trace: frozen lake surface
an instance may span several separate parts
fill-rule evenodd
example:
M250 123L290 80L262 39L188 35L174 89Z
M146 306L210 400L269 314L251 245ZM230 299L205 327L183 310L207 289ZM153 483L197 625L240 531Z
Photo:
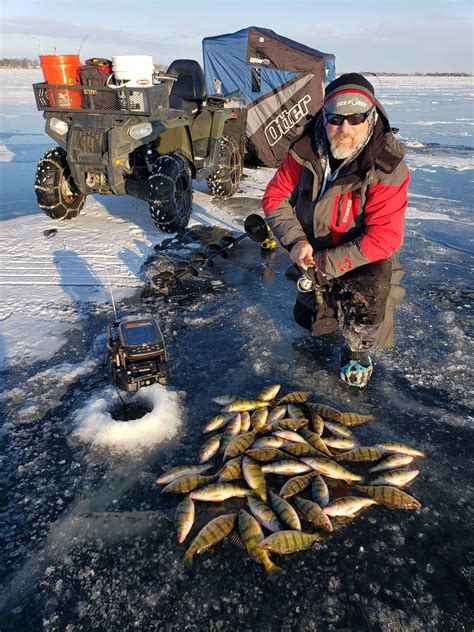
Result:
M465 631L473 629L471 603L474 584L472 465L472 262L473 87L471 78L372 78L376 91L406 147L411 179L403 259L407 295L397 311L397 344L393 350L377 354L375 373L367 392L349 392L337 379L338 339L311 340L291 320L294 287L283 277L289 257L280 249L271 257L262 256L257 245L245 239L226 260L164 297L149 291L147 281L159 263L153 247L167 238L154 227L145 203L129 198L91 197L77 221L53 223L37 207L33 187L36 162L53 143L43 132L43 119L36 110L30 83L41 79L37 71L1 71L0 206L0 357L2 365L1 490L2 495L0 629L9 631L64 630L280 630ZM169 466L195 461L202 440L201 425L217 412L210 398L226 392L255 396L266 384L282 383L282 391L312 390L319 400L339 408L374 414L378 421L356 432L367 445L381 439L406 442L428 453L417 465L422 473L408 490L422 502L422 510L408 513L373 507L314 549L276 560L287 572L275 585L242 551L226 541L196 559L193 572L186 572L180 561L185 548L177 544L171 522L176 501L162 496L153 481ZM160 320L170 352L171 385L153 394L153 418L130 423L112 443L104 411L120 407L110 388L109 370L102 368L107 323L113 319L107 287L107 269L121 315L154 316ZM170 258L182 258L242 226L247 214L259 211L261 197L273 169L246 170L239 195L229 200L212 200L204 183L195 183L192 236L188 243L171 242L164 250ZM203 507L197 519L202 525L209 515ZM56 236L46 238L44 230L58 228ZM94 431L102 440L93 444Z

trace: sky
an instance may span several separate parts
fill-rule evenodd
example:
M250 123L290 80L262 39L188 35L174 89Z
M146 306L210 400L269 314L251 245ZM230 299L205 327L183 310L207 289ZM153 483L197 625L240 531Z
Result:
M81 58L102 57L124 54L152 54L155 63L167 65L176 58L193 58L202 63L202 41L204 37L229 33L251 26L264 27L316 49L336 54L336 72L363 71L396 72L473 72L473 6L470 0L318 0L200 0L80 0L1 0L1 24L0 57L23 57L36 58L39 54L68 53L78 53L82 43Z

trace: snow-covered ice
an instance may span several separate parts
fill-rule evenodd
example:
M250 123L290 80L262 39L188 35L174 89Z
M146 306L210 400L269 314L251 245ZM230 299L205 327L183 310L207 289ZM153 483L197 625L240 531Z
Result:
M263 257L257 245L245 239L226 260L163 297L147 290L147 278L161 259L154 248L170 237L156 230L145 203L130 198L90 197L78 220L52 223L38 208L33 191L35 163L53 143L43 132L43 119L35 108L31 82L41 79L39 71L0 71L0 174L2 193L0 200L0 359L2 368L0 452L2 496L0 626L3 630L232 630L236 629L283 630L469 630L468 599L474 585L474 554L469 530L472 495L469 463L472 456L472 180L472 82L470 78L387 77L371 78L406 148L411 177L403 257L407 295L396 312L397 338L396 348L376 355L374 378L367 392L355 394L344 389L337 377L338 339L310 340L291 320L294 287L283 278L289 257L281 250ZM413 444L428 454L416 467L422 471L410 490L422 503L421 511L408 514L373 508L313 550L283 560L287 572L280 585L270 585L263 572L240 550L225 543L198 558L193 576L184 572L171 524L174 505L154 484L157 474L174 465L195 462L202 439L201 426L217 412L210 399L225 392L253 396L269 383L282 383L282 390L316 390L322 401L344 409L376 414L377 423L360 428L360 438L368 444L380 438ZM170 385L149 389L148 413L135 421L122 421L115 415L121 404L102 363L106 342L106 326L113 318L108 287L109 275L120 315L158 317L170 352ZM260 199L273 169L245 169L240 191L230 200L211 199L205 182L195 182L192 227L196 239L188 244L171 243L163 253L178 260L242 227L245 216L260 209ZM198 526L207 520L207 510L198 508Z

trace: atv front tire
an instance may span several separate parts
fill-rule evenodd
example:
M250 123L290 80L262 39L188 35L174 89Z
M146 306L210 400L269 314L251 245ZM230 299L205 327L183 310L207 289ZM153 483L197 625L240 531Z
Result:
M80 193L74 183L66 158L66 154L63 149L58 147L48 151L38 163L34 187L38 203L43 212L52 219L72 219L78 216L85 203L86 195Z
M177 232L187 227L192 211L192 182L189 168L185 160L177 154L168 154L159 157L156 162L152 174L149 178L149 185L154 201L150 203L150 214L157 227L162 231L168 233Z
M222 137L221 142L219 164L217 170L207 178L207 183L212 195L219 197L229 197L235 194L239 186L242 173L242 159L237 142L232 137Z

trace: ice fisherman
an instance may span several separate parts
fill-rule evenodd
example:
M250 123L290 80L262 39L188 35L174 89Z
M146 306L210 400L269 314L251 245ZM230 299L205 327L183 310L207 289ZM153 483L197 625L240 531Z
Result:
M373 372L372 351L393 346L393 308L403 298L404 290L399 284L403 273L398 256L403 238L409 173L403 158L405 152L395 138L386 113L374 94L374 88L364 75L349 73L340 76L326 87L323 105L305 127L303 133L294 141L266 189L262 202L267 222L283 247L288 250L298 272L310 279L310 283L299 283L299 288L311 287L310 291L299 291L294 308L295 321L316 336L332 332L341 327L343 336L340 357L340 376L343 381L358 387L366 386Z

